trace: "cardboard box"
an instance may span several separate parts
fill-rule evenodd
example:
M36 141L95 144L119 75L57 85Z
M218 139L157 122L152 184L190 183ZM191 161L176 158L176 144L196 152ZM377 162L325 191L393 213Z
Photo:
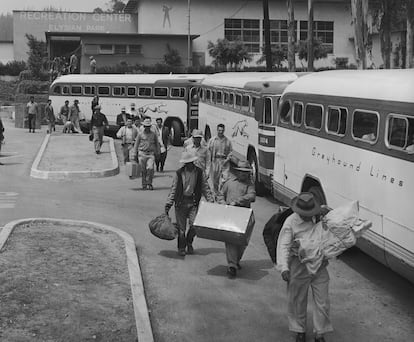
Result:
M134 162L126 162L126 172L127 176L131 179L137 178L139 177L141 173L141 169L139 164Z
M254 226L255 221L254 217L253 210L249 208L231 206L205 202L201 202L194 223L195 232L198 237L213 240L228 242L233 244L247 246Z

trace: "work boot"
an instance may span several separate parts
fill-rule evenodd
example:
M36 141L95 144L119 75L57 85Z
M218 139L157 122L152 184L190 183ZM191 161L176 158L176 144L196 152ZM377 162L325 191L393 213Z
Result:
M237 272L236 268L231 266L232 267L228 267L227 272L228 277L229 279L233 279L236 278L237 274Z
M194 249L192 245L193 244L188 244L187 247L187 254L191 255L194 254Z
M304 333L297 333L296 338L296 342L306 342L306 334Z
M179 256L185 256L186 254L185 249L179 249L177 253Z

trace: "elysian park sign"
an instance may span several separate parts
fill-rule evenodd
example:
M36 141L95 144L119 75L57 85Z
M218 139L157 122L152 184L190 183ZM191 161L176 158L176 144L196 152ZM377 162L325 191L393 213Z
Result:
M58 12L36 11L23 11L19 13L20 20L24 21L37 22L48 25L48 31L53 32L60 32L64 31L73 32L110 32L125 31L125 25L130 26L132 22L131 14L127 13L94 13L72 12Z

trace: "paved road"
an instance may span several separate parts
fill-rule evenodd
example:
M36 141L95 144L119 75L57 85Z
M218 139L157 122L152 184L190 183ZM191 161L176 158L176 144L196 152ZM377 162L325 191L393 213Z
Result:
M155 339L160 342L267 341L291 341L292 337L287 330L285 284L273 269L262 240L261 231L265 222L278 207L270 198L258 198L254 205L256 226L242 262L243 269L236 280L227 279L224 247L222 243L199 239L195 240L196 255L179 258L176 254L176 242L158 240L149 233L147 222L162 211L180 151L177 147L169 152L165 173L157 175L154 182L156 191L141 191L139 180L132 181L127 178L123 165L119 175L106 178L69 181L48 181L29 178L31 164L43 140L46 129L30 134L23 130L13 128L10 122L5 119L7 144L3 146L3 153L17 152L18 157L7 159L7 165L0 166L0 227L14 219L32 217L68 218L99 222L120 228L132 235L136 241L146 290ZM331 311L335 332L328 336L328 341L344 342L359 341L369 342L388 341L408 341L414 339L414 286L357 250L351 250L330 265L331 283ZM309 336L313 329L309 319Z

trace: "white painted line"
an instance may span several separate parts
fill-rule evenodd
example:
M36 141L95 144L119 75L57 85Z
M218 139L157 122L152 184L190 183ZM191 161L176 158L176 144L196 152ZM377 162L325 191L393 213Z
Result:
M138 340L140 342L154 342L151 324L149 317L148 309L146 300L141 271L135 247L135 242L131 235L117 228L93 222L61 219L45 218L28 218L10 222L6 224L0 232L0 252L14 228L18 226L34 224L50 224L58 226L70 226L93 229L101 229L111 231L119 235L124 241L131 286Z

